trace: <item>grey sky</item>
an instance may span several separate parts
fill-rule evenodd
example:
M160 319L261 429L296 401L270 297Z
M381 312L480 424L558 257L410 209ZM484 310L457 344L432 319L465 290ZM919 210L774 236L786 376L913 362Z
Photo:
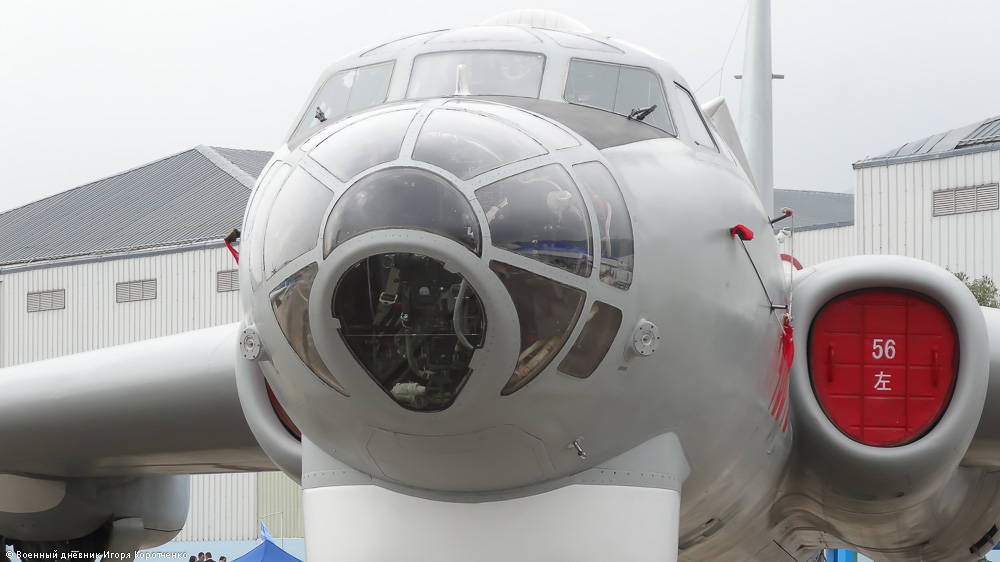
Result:
M475 24L496 13L520 7L547 8L572 15L596 31L642 45L670 61L696 89L719 68L745 8L745 0L689 1L663 0L533 0L529 3L502 0L421 2L386 0L377 3L333 1L266 2L151 0L140 2L0 2L0 209L7 209L201 144L271 150L279 144L320 72L342 54L402 35L436 28ZM1000 79L996 25L1000 18L1000 2L961 0L774 0L774 70L789 77L775 84L775 187L852 191L851 162L920 137L1000 113ZM722 92L738 112L739 85L731 76L742 69L742 28L726 63ZM702 103L718 95L721 87L717 76L696 93Z

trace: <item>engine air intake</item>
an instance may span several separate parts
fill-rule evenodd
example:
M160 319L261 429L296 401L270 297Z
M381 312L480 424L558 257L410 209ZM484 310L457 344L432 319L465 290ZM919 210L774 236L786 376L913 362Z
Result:
M918 439L932 428L944 412L954 391L958 362L958 350L956 329L950 317L940 305L917 293L894 289L868 289L839 296L827 303L817 316L812 328L809 350L810 375L814 391L825 413L838 429L856 441L872 446L885 447L902 445Z

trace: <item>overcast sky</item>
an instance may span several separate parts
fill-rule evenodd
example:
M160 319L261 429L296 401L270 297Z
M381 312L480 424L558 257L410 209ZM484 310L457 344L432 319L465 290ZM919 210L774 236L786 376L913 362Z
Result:
M280 143L319 73L342 54L396 37L430 29L474 24L499 12L522 7L546 8L572 15L596 31L642 45L670 61L695 88L702 103L723 93L738 112L739 83L731 77L742 70L743 31L740 27L723 72L717 74L744 13L745 0L531 0L346 2L341 0L283 2L179 0L44 2L0 2L0 211L202 144L272 150ZM775 181L778 188L853 191L852 162L924 136L1000 114L1000 42L996 33L1000 3L993 0L774 0L774 69L788 78L775 84Z

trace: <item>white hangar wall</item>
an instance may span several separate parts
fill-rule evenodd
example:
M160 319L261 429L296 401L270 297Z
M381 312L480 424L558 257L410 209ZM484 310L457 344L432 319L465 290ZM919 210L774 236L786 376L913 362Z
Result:
M962 271L973 277L988 275L1000 282L1000 212L997 199L1000 180L1000 149L922 160L861 167L855 170L855 224L851 226L801 231L794 235L794 255L805 267L827 260L858 254L884 254L903 255L925 260L957 272Z
M237 267L226 247L215 243L46 262L0 268L0 366L9 366L239 321L238 290L227 290L235 279L228 274ZM191 478L191 505L187 524L177 540L201 541L254 539L258 534L258 518L272 513L282 512L286 537L302 537L301 488L282 473L197 475ZM220 271L224 284L218 287Z

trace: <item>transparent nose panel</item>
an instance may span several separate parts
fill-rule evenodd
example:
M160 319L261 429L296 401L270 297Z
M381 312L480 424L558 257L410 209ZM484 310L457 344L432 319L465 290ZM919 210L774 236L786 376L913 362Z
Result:
M288 263L316 246L318 240L323 217L329 204L333 198L333 192L301 168L297 168L288 179L278 194L271 208L265 237L264 252L265 274L269 276Z
M449 181L435 174L415 168L390 168L373 173L355 183L335 206L324 231L324 256L328 256L335 247L347 240L366 232L383 229L413 229L425 231L449 238L463 245L476 254L480 254L480 228L470 203Z
M368 168L393 160L398 157L403 138L409 125L416 113L416 110L398 110L384 113L365 118L340 130L321 142L310 154L318 163L339 179L346 181Z
M329 370L318 354L310 328L308 306L310 292L318 270L317 263L312 263L291 275L271 292L270 299L273 311L280 328L290 346L311 371L327 384L345 396L350 395Z
M441 411L452 404L471 373L470 362L476 349L482 346L485 336L486 320L482 304L474 289L460 275L446 271L442 263L426 256L409 253L386 253L369 257L352 265L340 280L333 297L333 316L340 321L340 333L350 350L374 380L392 399L405 408L418 411Z
M608 170L598 161L574 165L574 170L597 215L601 246L600 251L600 278L602 282L623 289L628 289L632 283L634 258L633 237L630 216L620 189Z
M475 193L486 214L494 246L525 256L587 278L592 270L592 246L589 217L579 191L569 175L561 165L552 164L509 177L480 189Z
M491 261L490 267L503 283L512 297L517 314L520 327L521 350L515 370L502 391L501 395L509 395L524 386L539 374L561 350L577 322L586 296L583 291L507 264Z
M468 179L506 164L547 153L545 149L536 141L516 129L487 116L465 111L438 109L431 114L423 126L413 151L413 159L438 166L454 174L461 179Z

